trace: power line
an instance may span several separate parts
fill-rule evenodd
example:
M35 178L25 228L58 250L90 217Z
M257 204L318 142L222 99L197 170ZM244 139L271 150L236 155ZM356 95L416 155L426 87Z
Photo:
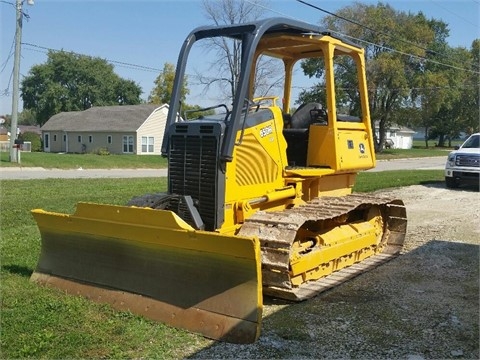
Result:
M0 0L0 3L4 3L10 5L16 10L17 10L17 8L16 3L10 1ZM22 10L22 14L24 18L28 20L27 21L30 19L30 15L26 12Z
M468 20L461 16L457 14L445 7L441 5L437 2L432 0L429 0L433 3L447 12L448 12L453 15L454 15L465 22L473 26L477 29L478 29L478 24L474 24L472 23Z
M441 55L445 57L449 57L447 55L428 49L404 39L392 36L391 34L376 30L365 25L352 20L341 16L311 4L303 0L296 0L296 1L338 18L342 20L346 21L371 31L391 38L416 47L425 51L427 55ZM479 72L443 63L434 60L421 57L425 60L436 64L468 72L479 73ZM384 47L375 43L374 45L388 49L391 51L395 51L400 53L400 51L390 48ZM478 68L478 64L468 63L473 67ZM417 55L409 54L408 55L414 57L418 57ZM354 39L362 41L361 39ZM408 54L402 53L406 55Z
M477 86L475 85L462 85L460 86L444 86L422 87L407 87L393 88L389 88L389 90L393 90L398 91L403 90L407 90L411 91L416 90L432 90L455 89L464 89L477 88ZM308 90L313 87L311 86L292 86L292 88L300 90ZM357 88L336 87L339 90L347 91L358 90ZM375 89L369 88L366 90L371 91Z
M12 81L13 74L13 70L12 68L7 86L3 92L2 91L1 96L10 96L11 94L10 89L9 91L11 81Z
M404 52L391 48L351 36L345 34L340 32L328 29L332 32L351 39L356 41L379 47L389 51L416 58L439 65L476 74L480 74L480 72L451 65L416 55ZM243 0L246 2L274 13L276 13L282 16L296 20L303 21L302 19L296 18L290 15L285 14L260 4L255 3L248 0ZM339 16L326 10L318 8L321 11L323 11L331 15L342 19L346 21L352 21L348 19ZM300 0L295 0L310 6L314 6L305 2ZM415 46L425 50L424 48L412 43ZM364 25L354 22L353 22L359 26L363 26ZM366 27L372 31L376 32L375 30L370 28ZM392 36L388 34L384 34L390 37ZM472 63L472 65L476 67L477 65Z
M13 55L14 53L13 49L14 47L15 42L15 38L13 38L9 53L9 56L8 54L7 58L1 66L2 66L2 70L1 68L0 73L2 73L5 69L9 61Z
M106 61L113 64L131 69L151 72L162 73L163 70L155 68L142 65L135 64L107 59L103 59ZM26 43L22 42L21 45L29 46L38 49L55 52L61 52L63 51L75 55L87 57L92 57L94 56L79 53L72 51L59 50L38 45L30 43Z
M142 65L135 64L113 60L107 59L103 59L108 62L124 68L135 70L144 71L148 72L163 73L163 70L155 68ZM71 51L60 50L46 47L30 43L25 43L23 42L20 44L31 48L26 49L30 51L34 51L45 54L48 54L48 51L57 52L62 52L62 51L79 56L88 57L92 58L94 56L79 53ZM12 77L13 71L12 71L6 88L2 91L0 91L0 97L9 96L11 95L10 88ZM0 71L0 73L4 71L12 54L12 51L9 56L1 66L4 66ZM0 0L0 2L6 2L1 0Z
M385 50L391 51L396 53L423 61L428 62L446 67L467 72L470 72L476 74L480 74L480 72L478 71L463 68L448 64L442 63L438 61L420 56L404 52L388 47L374 43L361 39L356 38L336 31L332 30L331 31L345 37L350 38L356 41L381 48Z
M161 69L135 64L124 62L114 60L104 59L106 61L118 65L118 66L130 69L157 73L162 74L164 71ZM20 44L27 46L34 47L26 50L39 52L44 54L48 54L48 51L57 52L65 52L79 56L89 57L91 58L95 56L75 52L55 49L29 43L22 43ZM195 77L195 75L185 74L190 77Z
M0 0L1 3L4 3L10 5L15 8L16 8L16 7L15 3L10 1Z
M296 1L320 11L324 12L330 15L363 28L375 33L389 37L397 40L404 43L418 48L425 51L428 54L434 54L435 52L431 50L401 38L395 37L387 33L377 30L355 21L336 14L326 10L302 0L296 0Z
M331 31L333 32L360 42L375 46L410 57L416 58L423 61L428 61L440 65L452 68L457 70L461 70L478 74L478 72L443 63L431 59L403 52L381 45L373 43L335 31ZM130 63L115 60L105 59L108 62L129 69L136 70L159 73L163 73L163 70L156 68ZM46 51L60 52L66 50L60 50L46 47L30 43L22 43L21 44L35 49L28 49L28 50L46 53ZM372 31L376 32L375 30L365 26L322 9L318 8L320 11L324 11L343 20L352 22L357 25L364 27ZM275 12L289 18L294 18L262 5L253 3L248 0L243 0L245 1L270 11ZM65 51L75 55L89 57L93 56L70 51ZM298 1L312 7L316 8L316 7L301 0L296 0ZM429 51L422 47L416 46L426 51ZM385 33L381 33L390 37L391 35ZM415 44L408 42L407 43L417 46ZM8 93L8 88L4 91ZM8 2L0 0L0 2Z

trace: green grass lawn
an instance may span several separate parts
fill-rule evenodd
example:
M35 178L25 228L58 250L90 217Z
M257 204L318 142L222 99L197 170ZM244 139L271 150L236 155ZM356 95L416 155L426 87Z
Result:
M65 154L55 153L33 152L21 152L21 166L26 167L41 167L49 169L78 169L76 168L91 169L132 168L165 168L167 165L167 160L159 155L108 155L86 154ZM19 164L9 162L9 153L5 152L0 152L0 166L18 166Z
M427 149L419 147L420 148L415 147L411 149L387 149L380 153L376 154L377 160L388 160L406 158L415 158L428 157L447 156L449 152L453 150L449 148L431 148Z
M413 148L426 148L426 145L424 140L413 140L412 144ZM465 141L465 137L464 139L460 139L452 140L451 142L451 146L450 150L452 150L454 146L459 145L460 145ZM428 148L432 149L436 149L436 146L437 140L429 140L428 143ZM447 146L448 144L448 140L445 144ZM449 149L447 148L449 147L445 148L443 149Z
M425 184L444 182L444 170L417 170L413 171L409 170L399 170L395 171L369 172L362 172L358 174L356 183L353 190L355 192L369 192L392 187L400 187L421 184L427 185Z
M1 335L0 339L1 359L24 358L47 359L82 358L184 358L211 344L211 340L124 312L114 311L109 306L93 303L82 298L66 295L59 290L44 288L28 281L36 265L40 251L40 234L30 213L30 209L41 208L51 211L73 213L76 202L83 201L110 204L125 204L132 196L166 190L166 178L143 178L139 179L83 179L7 180L1 182L0 213L1 314L0 321ZM443 181L443 170L399 171L373 173L360 173L355 188L357 192L372 191L377 189ZM294 319L285 318L286 323L291 323Z

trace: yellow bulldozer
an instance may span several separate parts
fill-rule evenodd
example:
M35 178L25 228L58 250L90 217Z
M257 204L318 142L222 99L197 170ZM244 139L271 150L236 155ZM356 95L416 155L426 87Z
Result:
M312 25L290 19L272 18L250 23L196 28L188 35L180 51L161 152L168 160L168 190L164 193L140 195L124 206L79 202L74 215L60 214L39 209L31 210L41 232L41 256L31 280L100 302L215 339L238 343L252 343L259 337L262 317L263 295L294 301L308 299L396 256L402 248L406 231L406 211L402 200L352 193L357 172L375 167L374 145L368 102L364 50L352 43ZM189 112L182 109L182 89L187 76L186 65L193 45L200 40L221 41L226 39L233 42L240 52L233 98L228 102ZM313 99L291 112L292 92L297 88L291 83L299 64L313 59L320 68L318 73L323 85L323 99ZM260 62L272 58L283 68L282 85L277 96L259 96L254 93ZM342 68L356 69L355 88L342 88L338 70Z

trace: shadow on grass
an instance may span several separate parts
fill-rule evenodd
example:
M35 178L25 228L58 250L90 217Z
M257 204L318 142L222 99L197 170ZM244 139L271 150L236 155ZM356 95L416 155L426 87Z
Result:
M368 272L354 278L309 300L299 303L290 303L269 298L264 298L264 304L269 307L270 315L264 316L260 338L253 344L239 345L217 342L191 355L189 359L233 358L239 358L407 358L414 355L420 358L451 358L452 349L462 349L462 358L473 358L478 357L479 257L479 245L432 239L428 243L398 257ZM275 305L286 305L275 310Z
M445 183L443 181L433 180L430 180L426 181L420 181L419 184L427 187L438 188L443 188L445 187Z
M447 188L448 190L455 191L479 191L480 184L477 185L473 184L463 184L456 188ZM445 182L443 181L439 181L432 180L430 181L422 181L418 184L425 186L426 187L437 188L441 189L442 188L446 188Z
M14 265L5 265L1 266L1 269L6 271L12 274L20 275L21 276L28 277L28 278L32 275L33 271L33 269L24 266Z

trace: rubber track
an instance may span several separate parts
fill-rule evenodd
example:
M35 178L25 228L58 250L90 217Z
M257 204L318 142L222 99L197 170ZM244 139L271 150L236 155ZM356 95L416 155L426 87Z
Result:
M246 221L240 230L239 235L246 236L257 236L260 240L262 252L262 273L264 294L293 301L301 301L315 296L321 292L327 290L388 261L397 256L401 250L405 237L407 220L405 207L402 200L362 194L354 194L340 197L323 197L314 199L308 204L277 212L258 212ZM341 225L343 216L354 210L365 210L373 206L379 206L383 209L385 229L382 241L385 245L383 253L372 256L361 262L335 272L318 280L305 283L298 287L293 287L290 281L289 272L289 264L292 245L298 230L307 221L333 220L337 219Z

